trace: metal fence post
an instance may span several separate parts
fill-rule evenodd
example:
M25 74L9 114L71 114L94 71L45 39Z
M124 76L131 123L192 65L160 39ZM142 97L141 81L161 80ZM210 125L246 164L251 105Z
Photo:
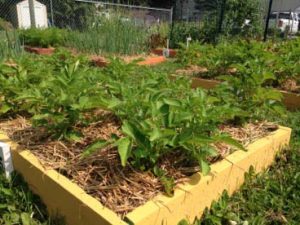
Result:
M29 12L30 16L31 28L36 28L35 14L34 1L35 0L30 0L28 1L29 3Z
M226 0L223 0L222 2L220 14L220 18L218 26L218 34L221 34L222 32L223 21L224 19L225 14Z
M174 23L173 22L173 11L174 9L173 6L170 10L170 24Z
M264 33L264 37L263 41L265 42L267 41L267 37L269 26L270 16L272 8L273 2L273 0L270 0L269 3L268 14L266 20L266 24Z
M51 14L51 18L52 26L55 26L54 20L53 9L53 2L54 1L50 0L50 4Z

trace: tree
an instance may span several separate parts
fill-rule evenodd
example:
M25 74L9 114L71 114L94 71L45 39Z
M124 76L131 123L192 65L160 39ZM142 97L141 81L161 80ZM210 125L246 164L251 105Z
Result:
M83 29L88 25L90 18L94 17L95 13L96 13L96 9L95 5L91 3L87 3L77 2L74 0L52 0L53 6L54 25L57 27L64 28L79 29ZM49 0L39 0L46 5L47 5L48 11L48 17L50 17L50 4Z
M196 8L206 13L206 14L210 19L215 18L216 23L222 23L224 28L223 30L225 35L230 35L243 34L247 35L260 33L262 26L262 19L261 4L261 0L226 0L226 3L223 9L225 13L223 21L220 21L220 12L222 9L224 0L195 0ZM249 26L245 26L245 22L246 20L250 21Z

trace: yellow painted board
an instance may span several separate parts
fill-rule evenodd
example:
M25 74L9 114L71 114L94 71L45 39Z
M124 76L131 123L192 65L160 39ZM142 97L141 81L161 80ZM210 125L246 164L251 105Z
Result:
M287 108L291 110L295 110L300 108L300 94L292 93L293 92L279 91L282 93L283 97L283 103ZM197 78L192 78L192 88L196 88L200 87L206 89L211 89L215 87L219 84L220 84L220 81L212 80Z
M177 224L181 219L185 218L191 221L196 217L201 215L205 207L209 207L212 201L217 199L226 188L231 194L244 182L244 174L252 164L258 172L271 164L277 151L283 146L289 143L291 133L291 129L282 127L280 129L268 136L255 142L248 146L248 152L237 151L227 157L226 159L212 165L212 169L211 174L207 176L202 176L200 172L192 176L189 183L184 184L177 188L173 197L168 197L160 195L128 214L126 219L132 224L139 225L148 225ZM18 146L10 141L6 136L0 134L0 141L11 144L13 151L13 160L16 170L20 172L24 177L33 191L39 195L46 204L51 214L58 213L65 216L68 225L94 225L98 224L109 225L124 225L128 223L123 221L113 212L103 206L100 202L88 195L80 188L65 177L53 170L45 170L41 165L36 157L28 151L17 150Z
M300 94L299 94L283 91L280 92L284 95L282 96L284 96L283 101L286 106L290 109L293 110L300 109Z
M38 194L46 205L50 214L54 215L63 215L68 225L124 225L128 224L123 221L113 212L102 205L99 201L87 194L77 185L73 183L67 178L54 170L45 170L33 154L26 150L19 150L17 145L11 142L5 135L0 133L0 141L10 144L12 148L13 160L14 167L24 178L34 193Z
M244 175L252 165L258 173L270 165L271 165L277 152L284 146L289 144L291 133L291 129L283 127L282 127L268 136L257 141L247 147L248 151L237 151L230 155L225 159L212 165L211 175L206 176L202 176L200 172L192 176L189 183L184 184L176 189L173 197L169 197L161 195L143 205L127 215L127 219L134 225L175 225L182 219L187 219L192 222L196 217L200 217L206 207L209 207L213 200L217 200L225 189L231 194L240 187L244 180Z
M195 78L192 78L192 88L196 88L201 87L205 89L211 89L215 87L222 82L215 80L204 79L200 78L193 77Z

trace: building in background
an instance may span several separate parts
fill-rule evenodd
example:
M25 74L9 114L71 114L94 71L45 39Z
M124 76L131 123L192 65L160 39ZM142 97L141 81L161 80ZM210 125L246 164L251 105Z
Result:
M197 5L196 0L176 0L175 14L178 19L189 20L195 20L200 19L203 14L203 10ZM296 11L300 12L300 0L273 0L273 4L272 11L289 11L296 12ZM269 0L261 0L263 5L267 5Z
M273 3L272 11L287 11L296 12L297 10L300 11L300 0L274 0Z
M30 15L29 8L29 2L28 0L24 0L12 6L10 10L12 24L16 27L26 29L31 27ZM47 11L47 7L43 4L37 1L34 1L35 19L36 23L36 27L48 27Z
M199 20L201 17L201 11L196 7L197 5L195 1L196 0L176 0L175 13L177 19L185 20L188 21L195 20Z

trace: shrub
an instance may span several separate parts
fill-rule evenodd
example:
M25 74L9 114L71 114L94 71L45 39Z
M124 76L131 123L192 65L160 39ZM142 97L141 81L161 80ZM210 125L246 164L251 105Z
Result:
M186 43L187 38L191 36L192 40L197 41L202 40L203 34L202 36L201 29L201 24L197 22L176 22L175 24L174 22L171 32L171 37L170 44L171 48L176 48L180 47L180 43Z
M36 47L56 47L62 45L64 42L64 38L66 34L66 31L56 28L39 29L35 28L31 28L31 29L24 30L20 30L20 39L25 43L23 44L28 45Z

